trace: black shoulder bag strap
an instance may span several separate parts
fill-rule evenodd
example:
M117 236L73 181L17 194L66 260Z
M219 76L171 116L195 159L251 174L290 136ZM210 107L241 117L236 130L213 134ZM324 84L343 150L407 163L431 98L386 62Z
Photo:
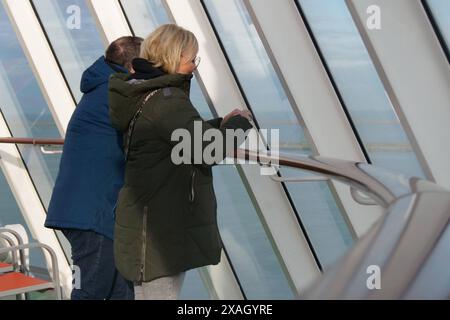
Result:
M129 154L130 146L131 144L132 134L134 130L135 124L139 117L142 113L142 110L147 101L159 91L159 89L158 89L149 93L144 99L139 108L134 115L129 125L125 144L124 146L125 162L127 162Z

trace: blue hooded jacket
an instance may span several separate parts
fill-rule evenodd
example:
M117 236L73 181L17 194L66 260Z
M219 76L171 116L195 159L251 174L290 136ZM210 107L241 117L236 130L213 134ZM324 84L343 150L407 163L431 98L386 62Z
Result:
M45 224L46 227L56 229L74 229L95 231L113 240L114 212L119 190L123 186L124 164L122 134L111 126L109 115L108 98L108 83L110 75L119 70L126 73L126 69L117 65L113 65L116 70L106 62L104 57L101 57L83 73L81 83L81 90L84 94L72 116L67 129L59 171L53 191Z

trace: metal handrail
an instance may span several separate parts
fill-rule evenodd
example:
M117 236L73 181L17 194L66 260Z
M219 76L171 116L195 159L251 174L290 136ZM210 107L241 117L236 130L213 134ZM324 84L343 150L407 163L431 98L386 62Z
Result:
M235 152L235 159L251 161L266 166L268 162L276 163L280 166L285 166L298 169L315 172L326 178L336 180L341 182L368 195L384 208L388 208L398 198L415 192L413 182L409 185L404 183L405 177L366 163L324 157L322 156L303 156L289 155L289 157L281 155L276 157L272 157L263 153L240 149ZM275 176L275 180L282 182L294 182L303 178L286 178ZM437 189L446 190L435 185L429 188L435 190ZM378 176L373 174L374 171L379 172ZM317 180L322 180L319 176Z
M386 208L398 197L413 192L412 189L400 183L400 179L398 175L389 173L394 181L394 185L392 188L392 181L388 184L384 184L372 174L373 170L365 170L374 167L365 163L330 158L319 156L296 156L290 155L287 157L282 155L275 158L262 153L258 153L248 150L238 149L235 153L235 159L250 160L265 166L269 163L274 162L280 165L310 171L321 175L317 177L302 178L300 177L287 177L271 176L272 180L280 182L321 181L327 179L334 179L349 185L352 189L356 189L370 196L378 204ZM0 143L15 144L42 145L64 145L64 139L4 138L0 138ZM355 190L352 190L351 194L356 201L362 204L373 204L375 203L355 194ZM379 167L375 170L382 170Z
M353 187L350 187L350 193L353 199L358 203L362 205L377 205L378 203L369 196L364 196L360 191Z
M280 182L322 181L328 179L334 179L350 185L354 188L375 198L376 201L385 208L397 198L408 193L419 191L434 190L446 191L447 190L432 183L415 177L414 183L407 185L409 178L396 174L384 169L365 163L331 158L320 156L299 156L295 155L271 157L263 153L240 149L237 149L234 155L235 159L249 160L267 167L267 163L276 163L279 165L314 172L321 175L314 177L287 177L271 176L272 180ZM4 137L0 139L0 143L9 144L21 144L47 146L56 145L64 145L65 139L27 138Z
M278 182L324 181L326 179L334 179L350 186L352 195L361 203L371 205L375 203L356 193L361 192L369 196L378 204L385 209L385 213L354 245L339 261L334 264L302 298L309 299L391 299L431 297L437 299L450 297L450 284L443 284L440 279L450 279L450 268L433 267L448 257L448 252L442 242L446 239L444 235L450 234L450 191L431 182L417 177L407 177L366 163L315 156L278 155L274 157L260 152L239 149L235 151L234 158L239 162L254 163L266 168L270 164L289 167L313 172L321 177L282 177L278 173L269 178ZM384 288L375 291L366 284L368 265L379 267L384 280ZM434 290L433 285L440 286L440 290Z
M15 138L11 137L13 138L0 138L0 143L7 144L16 144L31 145L40 146L40 149L42 153L47 155L60 154L62 153L62 150L49 150L44 147L49 146L56 146L54 145L62 146L64 143L64 139L44 139L22 138Z
M1 137L3 138L0 138L0 143L9 144L17 144L36 145L63 145L64 143L64 139L44 139L24 138L5 137Z

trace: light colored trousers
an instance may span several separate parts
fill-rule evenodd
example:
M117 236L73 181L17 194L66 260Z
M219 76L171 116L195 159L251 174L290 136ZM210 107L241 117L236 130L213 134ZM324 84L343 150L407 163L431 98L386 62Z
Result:
M177 300L181 290L184 280L185 276L185 272L172 276L159 278L149 282L144 282L140 285L134 285L135 300Z

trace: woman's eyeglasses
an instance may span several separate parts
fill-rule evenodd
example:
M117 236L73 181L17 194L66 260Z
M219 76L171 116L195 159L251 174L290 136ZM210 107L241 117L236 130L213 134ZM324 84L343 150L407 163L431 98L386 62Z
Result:
M201 57L197 57L199 56L196 57L193 59L189 61L193 64L194 64L195 68L197 68L201 61ZM180 55L183 57L186 57L182 55Z
M194 67L198 67L198 65L199 65L201 61L201 57L196 57L192 60L190 61L196 66Z

